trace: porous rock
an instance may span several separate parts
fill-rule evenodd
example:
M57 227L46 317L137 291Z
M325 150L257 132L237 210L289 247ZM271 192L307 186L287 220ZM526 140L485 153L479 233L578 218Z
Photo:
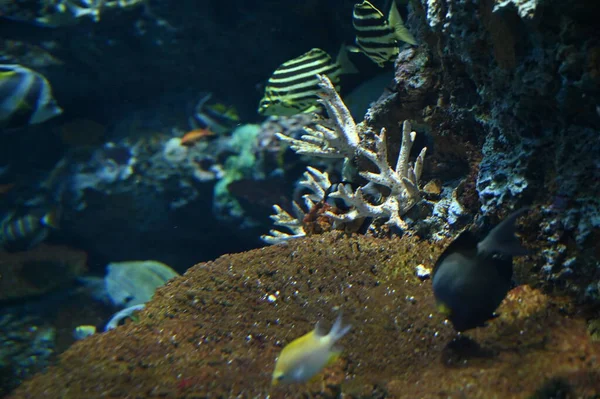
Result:
M327 233L239 254L223 256L214 261L197 265L159 290L139 319L115 330L78 342L63 354L57 364L19 387L9 398L140 398L161 397L168 398L283 397L412 398L467 397L472 398L526 398L556 385L573 393L574 397L586 397L600 391L600 344L591 342L584 318L575 314L564 300L554 299L526 286L512 290L499 310L500 316L487 327L468 332L458 340L451 326L435 313L430 281L420 281L413 273L418 264L432 265L441 248L410 238L387 240L355 236L344 238L338 233ZM311 330L319 319L333 320L339 311L354 328L340 343L344 348L342 358L322 373L317 380L306 384L271 388L270 381L275 360L284 345Z

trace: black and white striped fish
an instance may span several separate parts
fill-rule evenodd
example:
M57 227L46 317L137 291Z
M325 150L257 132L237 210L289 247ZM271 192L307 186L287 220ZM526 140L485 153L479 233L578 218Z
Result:
M0 65L0 127L13 128L43 122L62 113L62 109L57 104L52 95L51 86L44 76L28 68L15 64L11 65Z
M335 62L323 49L315 48L300 56L284 63L277 68L267 82L264 95L260 102L258 110L259 114L266 115L288 116L315 110L317 106L317 95L321 90L318 85L317 74L327 75L334 85L338 86L340 74L358 72L347 57L347 50L343 45Z
M399 40L414 45L416 44L416 40L404 25L403 21L398 11L395 1L392 2L387 20L381 11L380 11L367 0L355 5L353 12L353 25L356 31L355 47L349 50L363 53L382 68L385 62L393 61L399 52Z

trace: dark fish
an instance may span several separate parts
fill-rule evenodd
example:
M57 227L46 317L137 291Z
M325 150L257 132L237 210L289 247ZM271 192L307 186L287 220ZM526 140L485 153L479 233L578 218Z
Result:
M213 93L204 93L196 106L194 117L190 119L190 124L193 129L208 129L217 134L225 134L230 132L241 123L236 109L232 106L228 106L221 103L216 103L210 102Z
M356 36L355 43L357 48L350 49L356 51L363 53L381 67L387 62L393 61L399 52L399 40L414 45L416 44L416 40L404 25L403 21L397 9L395 2L392 2L387 20L382 12L366 0L361 3L355 5L353 12L353 25L356 31Z
M335 62L323 49L314 48L302 55L286 62L279 66L268 80L264 95L259 104L258 112L262 115L268 115L289 116L304 112L309 112L317 108L317 94L321 91L317 74L327 75L334 85L338 84L340 75L346 73L355 73L356 69L348 60L346 47L342 46Z
M62 113L62 109L57 105L55 100L52 95L51 87L48 81L40 74L30 69L15 64L13 65L0 65L0 126L8 128L14 128L43 122Z
M482 241L478 241L474 234L468 231L461 233L442 254L437 261L433 271L432 283L439 310L443 312L452 323L455 329L460 332L485 325L486 321L496 317L494 313L511 287L513 270L512 257L528 254L515 235L515 220L528 210L524 208L511 214L490 232Z

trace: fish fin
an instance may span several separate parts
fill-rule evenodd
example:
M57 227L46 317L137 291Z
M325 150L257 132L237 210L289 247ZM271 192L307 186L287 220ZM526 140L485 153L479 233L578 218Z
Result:
M200 125L196 119L192 117L189 117L188 119L188 123L190 126L192 130L197 129L205 128L205 127Z
M212 97L212 93L210 92L202 92L201 95L200 99L197 104L195 108L196 112L197 113L201 112L202 109L205 105Z
M446 248L442 254L438 259L434 267L432 273L433 277L439 267L447 257L453 253L464 253L469 251L473 251L473 255L475 255L475 251L478 245L478 241L475 235L471 231L466 230L459 234L459 236Z
M316 112L321 109L319 105L313 105L308 108L300 112L301 113L311 113Z
M515 235L515 223L518 218L530 209L525 207L518 210L512 213L508 216L499 224L491 230L485 238L480 242L477 245L478 254L486 256L496 253L503 255L514 256L519 256L526 255L530 252L522 246L519 240Z
M39 244L46 239L49 233L48 229L43 228L43 229L33 236L33 237L29 242L27 246L27 249L31 249L35 247Z
M348 52L356 53L358 53L362 52L360 48L358 46L352 45L349 45L345 47Z
M106 288L106 284L104 278L92 276L85 277L78 277L77 282L83 285L78 290L78 292L82 292L90 296L90 297L107 305L111 303L111 301Z
M415 38L405 26L403 21L397 8L396 2L393 0L390 10L388 18L388 22L394 31L395 35L397 39L415 46L417 43Z
M328 367L330 366L338 360L341 354L341 350L335 350L334 348L334 351L330 353L330 355L324 367ZM320 372L318 373L317 373L313 376L306 382L310 383L314 383L319 380L323 378ZM304 367L299 367L299 368L297 372L298 375L302 375L304 372Z
M43 216L40 221L42 225L53 228L54 229L58 229L59 227L60 211L58 207L55 207Z
M236 107L234 106L229 106L229 107L224 114L225 116L233 121L235 121L239 122L240 120L239 114Z
M18 73L14 71L3 71L5 72L0 72L0 81L2 80L9 79L16 75Z
M348 57L348 52L346 44L342 44L339 50L336 62L341 68L341 74L353 74L358 73L358 70Z
M325 366L326 367L327 367L331 365L337 361L340 357L342 352L342 348L338 346L334 346L331 351L330 355Z
M326 336L328 333L323 324L322 320L320 320L316 323L315 327L314 332L316 335L316 336L321 337Z
M351 325L346 325L344 326L342 322L342 313L340 312L329 333L333 342L337 341L350 331L351 327Z
M450 317L452 315L452 311L450 307L448 307L445 303L439 302L436 304L436 308L438 312L446 317Z

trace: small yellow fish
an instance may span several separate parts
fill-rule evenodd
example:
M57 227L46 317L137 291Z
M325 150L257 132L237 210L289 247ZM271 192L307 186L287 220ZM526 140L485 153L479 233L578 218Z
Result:
M76 340L80 340L88 337L96 333L96 327L92 325L80 325L75 328L73 332L73 335Z
M272 377L272 385L275 386L279 384L292 383L300 383L308 381L317 374L324 368L335 361L341 353L341 349L334 346L336 342L346 334L351 329L350 325L343 326L341 313L331 328L328 334L324 332L318 322L314 330L296 339L284 347L276 362L275 368Z

